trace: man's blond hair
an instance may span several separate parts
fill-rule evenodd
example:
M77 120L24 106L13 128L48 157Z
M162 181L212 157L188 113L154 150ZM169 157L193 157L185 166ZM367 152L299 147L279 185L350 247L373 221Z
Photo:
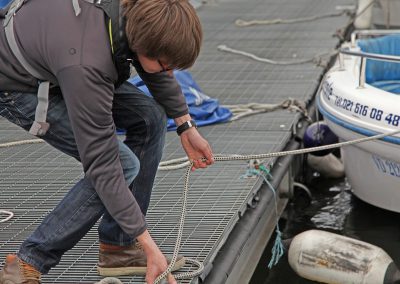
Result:
M202 40L202 30L200 22L193 6L186 0L122 0L122 4L125 10L126 24L126 33L130 48L135 52L146 56L152 59L163 60L172 67L178 69L185 69L191 67L194 63L199 54Z

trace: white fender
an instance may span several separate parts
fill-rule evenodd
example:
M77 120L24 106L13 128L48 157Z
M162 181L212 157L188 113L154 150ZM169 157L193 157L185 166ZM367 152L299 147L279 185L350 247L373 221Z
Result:
M307 164L313 169L319 172L322 176L330 178L340 178L344 176L345 175L345 171L343 162L338 158L331 153L327 155L323 156L314 156L312 153L307 156Z
M378 284L387 283L385 275L389 265L393 266L393 261L387 253L380 248L364 242L347 237L323 231L315 230L310 230L296 236L291 242L288 255L289 263L293 270L299 275L310 280L333 284Z

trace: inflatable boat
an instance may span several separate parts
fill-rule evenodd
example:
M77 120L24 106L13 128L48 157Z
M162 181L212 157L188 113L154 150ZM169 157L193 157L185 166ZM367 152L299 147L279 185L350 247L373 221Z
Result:
M354 32L351 37L351 41L342 45L335 64L327 73L324 78L317 96L318 107L330 129L338 136L341 141L346 141L395 131L400 129L400 30L366 30ZM349 146L343 147L341 151L346 174L356 196L362 200L378 207L393 211L400 212L400 135L396 135Z

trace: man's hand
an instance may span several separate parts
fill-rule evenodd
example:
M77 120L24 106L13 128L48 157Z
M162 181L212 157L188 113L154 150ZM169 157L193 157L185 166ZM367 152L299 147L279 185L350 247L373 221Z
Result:
M189 159L193 164L192 170L199 168L205 168L209 165L213 164L214 162L212 150L209 144L200 134L195 127L191 127L183 132L180 137L181 137L181 143ZM184 123L191 120L191 115L187 114L180 117L174 119L176 125L179 126ZM205 159L205 161L202 160Z
M208 143L200 134L194 127L187 130L181 134L181 142L184 149L189 159L189 160L193 162L193 166L192 170L200 168L205 168L209 165L213 164L214 162L211 146ZM203 160L205 157L205 161Z
M142 246L146 255L147 259L146 282L148 284L153 284L157 277L161 274L167 269L168 265L167 261L165 257L159 249L151 237L147 230L136 238ZM169 274L167 277L168 284L177 284L177 283L172 274Z

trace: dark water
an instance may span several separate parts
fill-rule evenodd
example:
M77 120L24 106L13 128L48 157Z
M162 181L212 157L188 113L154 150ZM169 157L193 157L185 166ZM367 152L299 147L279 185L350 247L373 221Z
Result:
M296 190L296 194L294 199L287 207L280 221L280 226L283 233L283 238L290 238L301 232L311 229L320 229L343 235L364 241L375 245L385 250L392 258L399 267L400 261L400 213L396 213L374 207L356 198L351 192L351 186L347 183L346 179L325 179L317 177L312 179L307 183L313 196L310 200L305 193L300 190ZM251 282L253 284L304 284L319 283L304 279L296 275L292 270L289 265L286 257L282 257L278 264L269 271L268 264L271 257L271 244L269 244L258 266Z

